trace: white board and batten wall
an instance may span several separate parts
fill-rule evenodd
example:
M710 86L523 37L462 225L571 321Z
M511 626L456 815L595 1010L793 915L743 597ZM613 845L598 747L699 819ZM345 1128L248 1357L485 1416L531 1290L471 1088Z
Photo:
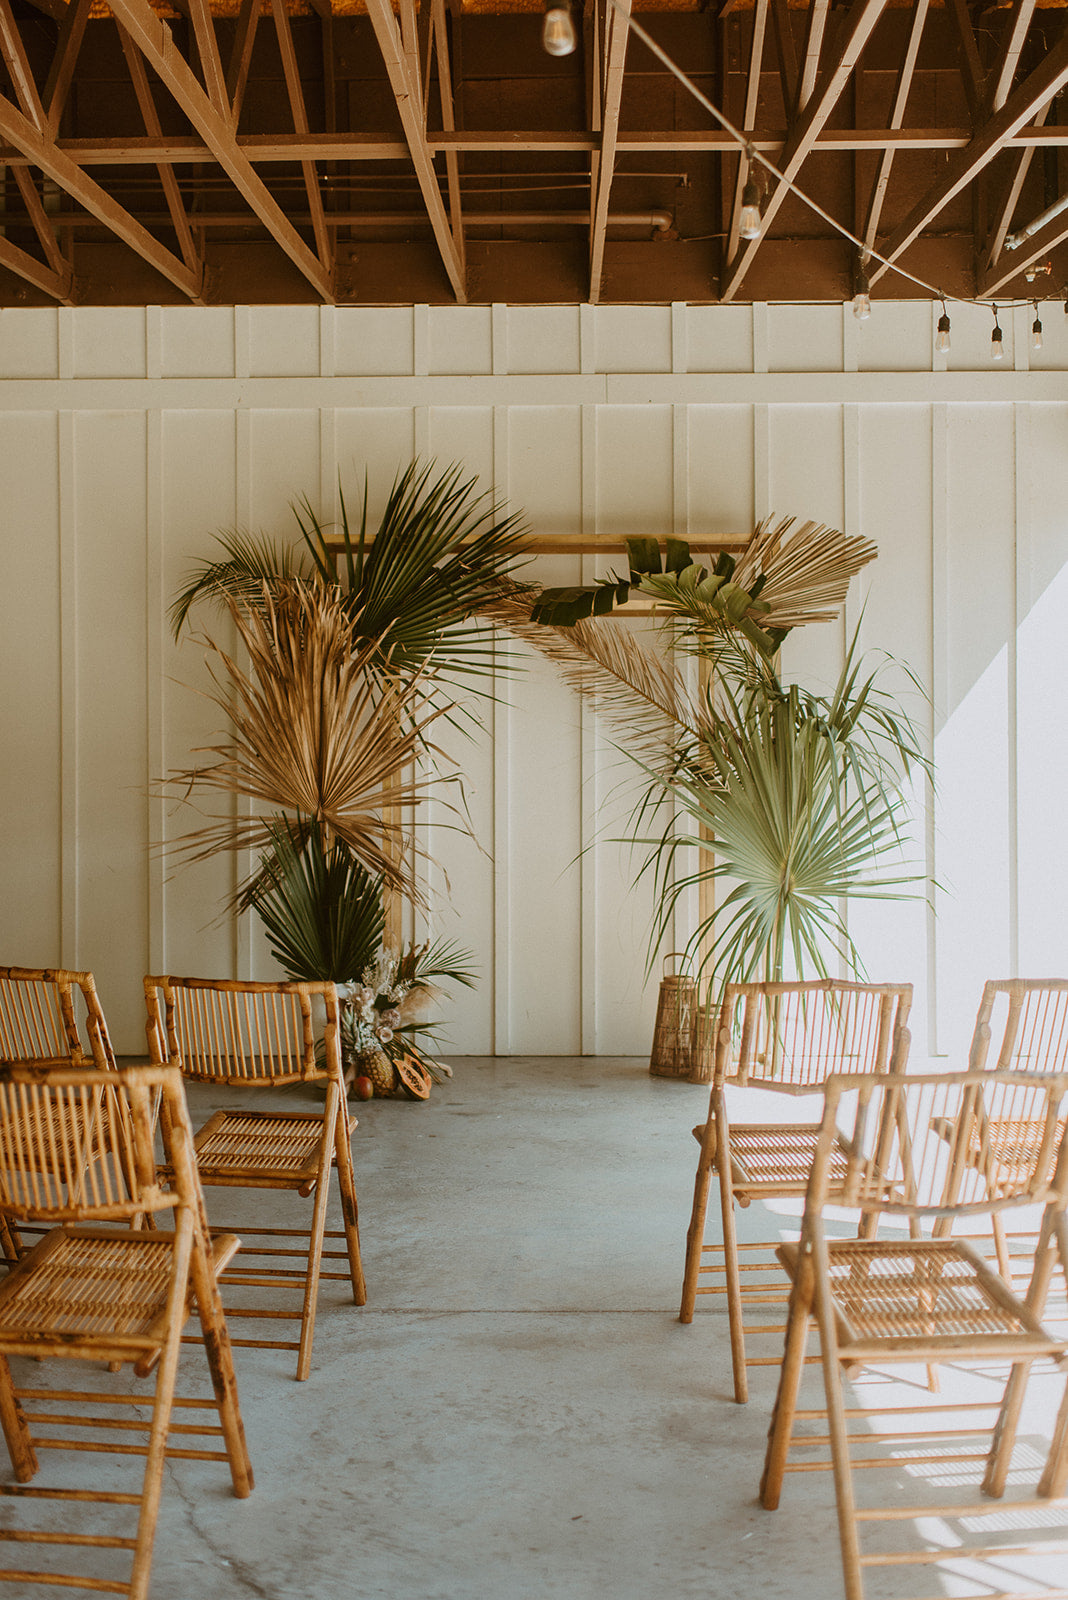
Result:
M236 868L220 859L172 874L154 846L196 821L152 788L223 730L206 700L203 652L171 641L166 608L193 563L213 553L215 531L235 527L295 536L290 503L305 492L330 517L339 477L355 496L367 468L373 510L411 456L462 462L542 533L738 535L768 513L818 519L874 539L881 556L854 584L847 619L797 634L787 643L786 668L812 684L831 681L862 606L864 643L905 660L932 692L930 709L916 701L937 764L938 793L918 797L918 859L938 885L931 901L858 907L850 922L873 977L916 983L916 1048L962 1059L983 979L994 975L1068 976L1065 657L1068 539L1068 333L1059 304L1047 312L1044 350L1029 350L1030 307L1005 315L1007 361L989 361L989 312L955 307L950 357L932 353L937 305L883 303L863 326L840 306L102 309L0 311L0 434L5 490L0 789L0 962L94 969L118 1051L143 1050L142 974L151 971L267 977L277 974L259 933L222 912ZM482 981L451 1006L451 1053L646 1055L650 1045L658 974L645 981L649 897L620 845L620 770L589 715L540 661L529 659L488 714L488 735L461 750L477 843L438 826L449 814L434 806L424 833L438 863L436 929L475 952ZM621 563L552 557L538 566L543 582L578 582Z

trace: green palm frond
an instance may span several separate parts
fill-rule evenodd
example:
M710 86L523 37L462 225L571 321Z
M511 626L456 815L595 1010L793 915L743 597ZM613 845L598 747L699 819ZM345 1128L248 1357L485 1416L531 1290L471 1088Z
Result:
M283 586L292 580L309 575L296 547L279 545L266 536L233 531L217 534L217 541L226 553L227 560L201 563L170 607L170 618L174 636L178 638L194 603L201 599L212 599L224 605L234 599L244 608L258 604L262 596L264 585Z

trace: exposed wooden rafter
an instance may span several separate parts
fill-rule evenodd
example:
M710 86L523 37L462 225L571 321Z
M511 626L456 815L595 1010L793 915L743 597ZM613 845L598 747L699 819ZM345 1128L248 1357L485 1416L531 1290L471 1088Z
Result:
M466 275L459 243L452 233L426 137L421 112L422 99L417 81L413 81L408 54L389 0L367 0L367 7L394 95L408 147L435 240L454 294L459 303L467 303Z
M601 120L602 128L601 148L593 158L591 177L590 278L589 299L595 305L600 299L610 193L614 175L624 72L629 34L626 18L630 15L631 0L619 0L619 9L614 5L609 7L605 18L603 87Z
M171 220L183 258L190 269L203 281L203 263L191 230L177 177L172 166L167 163L158 163L157 168ZM117 25L120 39L135 92L147 132L158 137L162 135L161 124L143 58L127 31L121 25Z
M767 25L769 0L754 0L752 27L749 51L745 101L743 115L743 127L748 132L754 129L759 99L761 71ZM750 175L750 160L744 153L739 159L729 223L726 260L733 260L739 247L739 228L744 189Z
M272 7L285 80L295 132L304 136L310 132L304 97L285 0L272 0ZM331 273L333 269L333 245L327 228L321 189L314 159L305 159L301 164L302 171L318 256L325 273Z
M884 10L887 0L855 0L841 25L834 54L788 141L777 164L786 181L796 179L820 132L841 96L862 51ZM759 239L741 245L733 260L727 266L721 288L721 300L728 301L734 298L759 246ZM762 235L789 192L785 180L774 185L764 205Z
M901 128L915 71L921 39L929 8L929 0L916 0L905 52L897 78L888 126L895 130ZM873 185L861 234L866 249L870 251L874 245L880 222L884 200L891 173L895 152L892 146L882 151Z

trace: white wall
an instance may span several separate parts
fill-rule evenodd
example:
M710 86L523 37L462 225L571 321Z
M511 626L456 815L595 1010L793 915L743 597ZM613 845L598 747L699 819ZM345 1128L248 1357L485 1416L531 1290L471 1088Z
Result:
M985 976L1068 974L1068 861L1063 828L1068 732L1064 702L1068 535L1068 338L1059 309L1047 312L1044 352L1027 350L1031 308L1005 314L1007 363L989 363L989 312L954 309L951 357L933 356L935 306L884 303L863 326L842 307L68 309L0 312L0 438L7 502L0 626L4 689L0 728L0 962L93 968L119 1051L142 1049L141 977L145 970L271 976L271 962L255 932L218 918L235 869L220 860L169 878L153 843L191 824L149 789L217 730L217 716L186 686L204 682L198 650L171 644L165 609L184 575L225 526L294 533L289 501L306 492L330 515L338 476L354 484L368 467L375 502L412 454L462 460L544 532L738 534L768 512L817 518L873 537L881 552L850 600L868 643L904 657L934 692L930 725L940 789L921 826L928 867L941 884L935 916L921 904L862 907L852 920L873 976L917 983L918 1045L953 1053L967 1035ZM629 867L604 821L619 779L587 714L536 661L492 713L492 739L464 752L481 849L451 832L433 836L453 893L437 927L478 953L483 982L452 1009L455 1053L647 1053L657 984L643 985L648 898L629 889ZM791 639L787 665L808 680L833 676L850 619ZM581 563L558 557L541 565L545 582L576 581Z

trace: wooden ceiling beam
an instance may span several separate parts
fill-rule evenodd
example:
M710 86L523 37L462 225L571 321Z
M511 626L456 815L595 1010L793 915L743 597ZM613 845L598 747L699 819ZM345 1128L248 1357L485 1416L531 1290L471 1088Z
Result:
M610 195L614 174L625 63L630 31L628 22L632 0L616 0L605 15L604 66L601 123L601 148L594 154L591 170L591 205L589 302L599 304Z
M787 182L795 180L802 166L814 148L819 135L841 96L863 49L884 11L887 0L854 0L839 30L834 54L809 102L790 135L777 164L783 176L774 186L764 206L760 238L744 243L727 267L721 287L721 301L733 299L754 257L769 224L788 194Z
M178 240L179 248L188 267L202 279L204 268L201 252L197 248L192 232L176 175L172 166L166 163L158 163L157 168L171 220ZM162 130L156 105L142 55L127 31L121 24L117 24L118 32L137 101L148 133L155 136L161 136Z
M443 128L448 132L455 131L455 113L445 0L432 0L430 11L432 19L432 42L435 52L440 105ZM464 252L464 234L459 177L459 157L456 148L445 148L446 174L452 237L457 241L462 261Z
M48 129L54 137L58 131L69 95L75 69L89 16L92 0L71 0L61 21L56 51L42 97L46 112Z
M422 121L420 97L417 84L412 82L400 30L392 9L391 0L366 0L367 8L396 101L409 151L433 233L450 283L457 301L463 305L467 303L466 274L458 241L453 237Z
M880 253L890 262L895 261L960 191L993 160L1016 131L1031 121L1068 81L1068 34L1066 30L1037 67L1011 95L1002 108L981 127L966 147L951 156L940 176L882 247ZM888 268L881 266L868 275L873 284Z
M1036 7L1036 0L1014 0L1013 9L1006 23L996 62L989 75L985 86L984 103L988 113L997 111L1004 103L1011 89L1028 30Z
M33 165L41 169L99 221L191 299L200 299L201 279L150 233L68 156L61 151L12 103L0 96L0 135L18 148Z
M993 219L988 237L979 254L977 281L979 285L984 285L999 258L1013 219L1034 152L1034 147L1013 151L1008 175L1003 185L1000 198L993 206ZM1037 124L1043 122L1052 108L1048 105L1036 117Z
M15 179L32 224L49 266L59 277L72 272L72 266L64 257L60 248L53 225L45 209L29 166L14 169Z
M767 26L769 0L754 0L753 17L748 64L745 104L743 114L743 128L748 129L754 128L759 102L760 80ZM740 218L744 189L750 175L751 165L749 158L744 153L739 158L727 238L726 259L732 261L738 249Z
M48 122L20 30L12 12L10 0L0 0L0 50L6 66L21 110L38 131L44 134L50 132Z
M247 83L258 22L261 12L261 0L241 0L237 24L229 63L227 68L226 85L233 126L237 127Z
M818 73L819 64L830 6L830 0L810 0L805 39L799 73L795 117L803 111L813 91Z
M966 0L950 0L950 7L956 23L961 52L960 65L961 78L970 114L974 123L979 123L982 113L984 72L972 23Z
M70 306L74 304L74 281L72 269L67 264L63 271L57 271L45 265L4 238L0 238L0 265L63 305Z
M901 127L914 74L922 35L931 0L916 0L904 55L898 74L888 127L895 130ZM859 230L866 250L870 251L875 242L895 153L894 147L888 147L882 152L869 200L863 227Z
M296 265L323 300L332 303L334 295L330 276L294 227L238 145L231 120L216 108L179 52L170 29L153 12L147 0L110 0L113 15L128 29L146 59L209 148L213 159L220 165L280 248Z
M309 133L309 124L293 39L285 0L272 0L272 7L283 70L295 132L306 137ZM318 257L326 273L331 273L333 264L333 246L326 223L321 189L314 159L304 159L301 166Z
M218 114L232 124L233 120L231 101L228 93L209 0L187 0L190 18L195 36L204 82L210 102Z
M772 16L776 41L784 116L787 120L791 118L796 105L799 70L795 43L787 0L772 0Z

